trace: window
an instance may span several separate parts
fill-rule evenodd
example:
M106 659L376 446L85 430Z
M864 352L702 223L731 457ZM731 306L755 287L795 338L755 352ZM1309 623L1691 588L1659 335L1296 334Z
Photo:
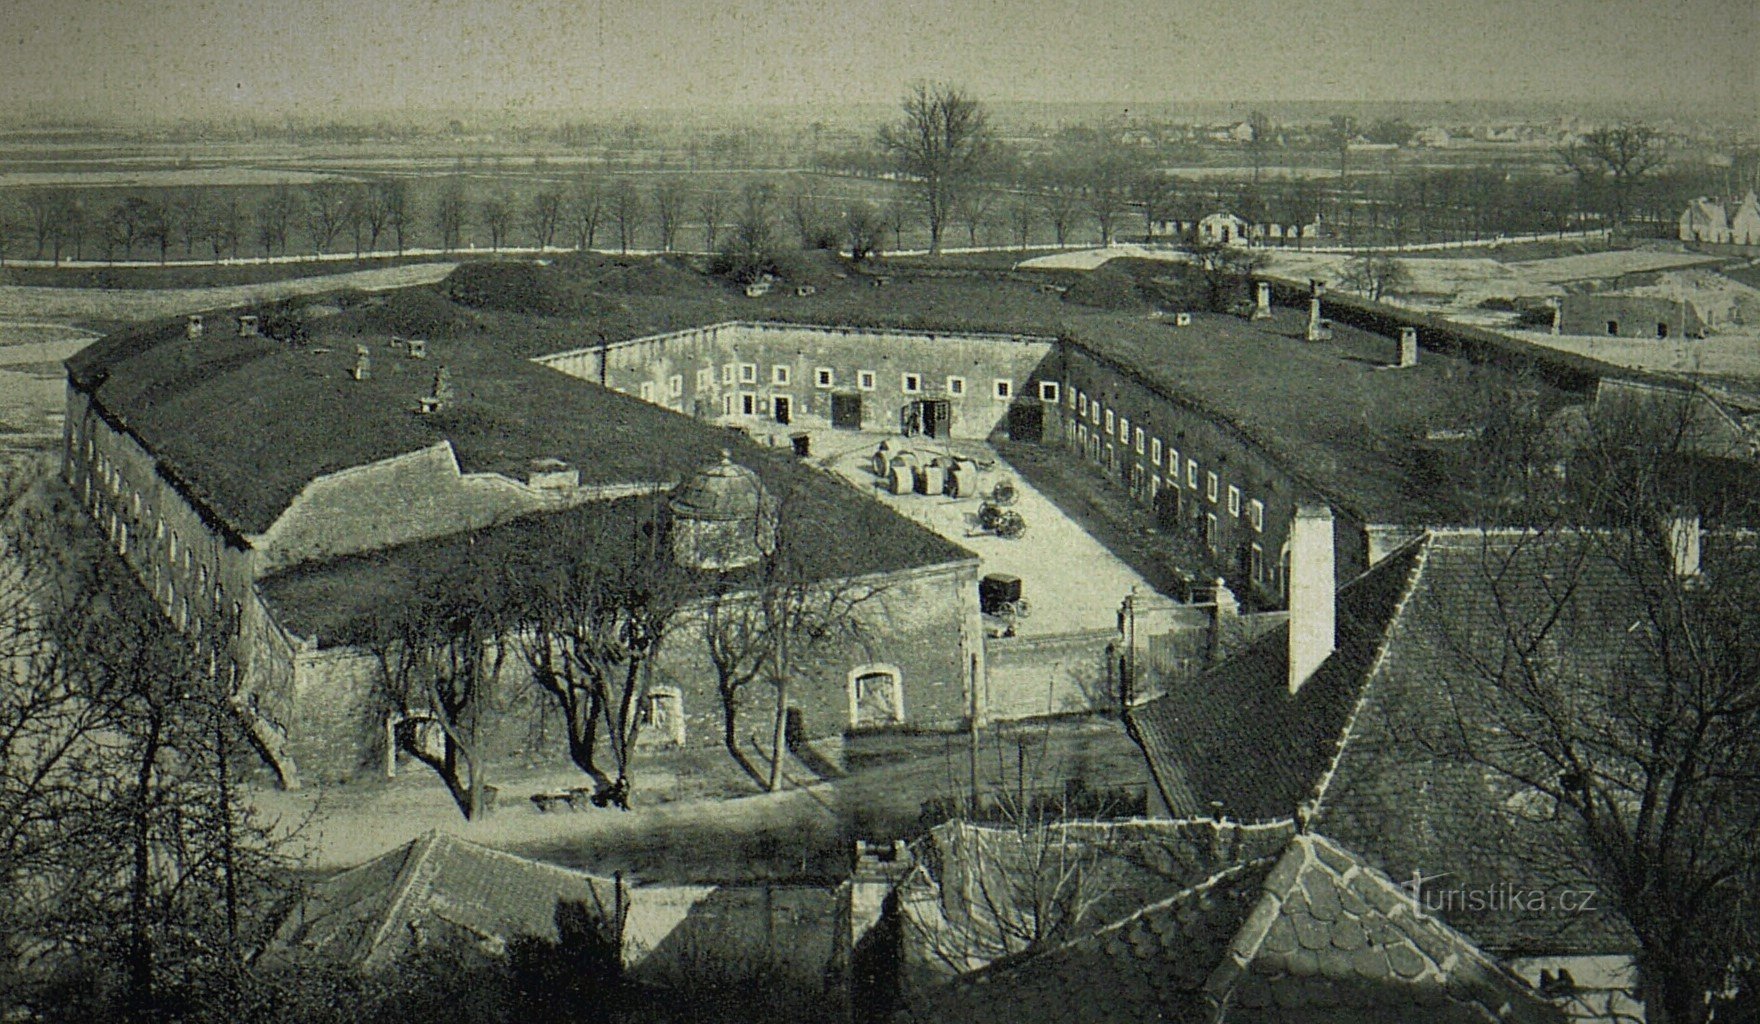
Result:
M1039 397L1042 402L1056 404L1060 401L1060 388L1058 382L1048 381L1040 381L1038 385Z
M639 388L640 394L640 398L644 401L653 402L655 395L655 389L653 381L642 381Z
M905 373L901 375L901 389L904 394L916 394L921 392L921 378L919 374L913 373Z
M1198 489L1199 465L1197 459L1188 459L1186 466L1187 468L1186 475L1188 488L1194 490Z
M682 745L685 740L685 719L683 714L682 693L676 687L656 686L644 694L639 711L640 736L651 744L656 742Z
M696 383L696 389L699 391L707 391L713 386L713 367L705 367L697 370Z
M1617 320L1608 320L1606 323L1606 333L1610 336L1618 336L1619 332L1619 325Z
M1264 503L1258 499L1251 499L1248 504L1248 515L1252 527L1255 532L1262 532L1264 527Z
M876 388L876 377L874 372L869 370L863 370L858 372L858 386L861 391L874 391Z
M731 394L723 395L723 415L734 415L735 401L735 396Z
M1250 546L1249 563L1250 577L1254 583L1261 585L1264 581L1264 553L1262 548L1259 544L1255 543Z
M1105 410L1104 417L1105 432L1110 435L1114 432L1115 426L1115 413L1111 410Z
M1219 479L1215 471L1206 473L1205 492L1207 500L1213 503L1217 501L1219 493Z
M1241 492L1237 487L1230 485L1227 489L1227 506L1230 517L1239 517L1241 510Z
M791 381L791 368L786 365L773 365L772 372L772 384L776 386L788 386Z
M742 414L749 416L755 415L757 410L756 405L756 396L751 393L742 393L740 396Z
M1084 393L1077 392L1076 397L1078 413L1079 418L1088 416L1088 400Z
M1213 513L1207 513L1204 520L1204 532L1203 541L1206 547L1214 551L1218 542L1218 523L1217 516Z
M735 368L733 364L723 364L721 378L723 385L730 385L734 383L734 376Z
M870 664L856 667L848 674L848 697L849 719L851 727L871 726L902 722L905 718L904 697L900 670L889 664Z
M1180 469L1181 458L1180 453L1177 449L1170 449L1167 465L1168 471L1170 476L1173 480L1174 485L1177 486Z
M830 388L834 386L835 380L835 375L833 369L824 367L820 367L815 369L815 383L817 388Z
M682 397L684 388L684 379L681 373L670 376L668 383L668 387L669 397L676 398Z
M1131 436L1131 422L1128 417L1121 416L1119 420L1118 439L1121 443L1129 445Z
M993 386L994 388L993 393L995 400L1007 400L1011 398L1013 393L1012 384L1012 380L1006 379L996 379Z
M1146 439L1145 431L1140 427L1135 430L1134 437L1134 449L1139 455L1145 453Z
M959 397L964 395L966 383L964 377L950 376L946 380L946 389L949 395Z
M1152 438L1150 444L1150 461L1158 467L1161 465L1163 457L1163 442L1158 438Z
M746 363L739 364L739 379L741 383L753 384L757 382L757 368L756 364Z

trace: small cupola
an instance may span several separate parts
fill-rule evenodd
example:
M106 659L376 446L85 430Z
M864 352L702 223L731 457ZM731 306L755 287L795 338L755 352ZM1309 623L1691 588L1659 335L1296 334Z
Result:
M673 517L672 542L674 557L681 564L701 569L725 571L754 564L774 548L775 503L754 471L732 462L730 454L724 450L719 461L698 471L678 488L668 504Z

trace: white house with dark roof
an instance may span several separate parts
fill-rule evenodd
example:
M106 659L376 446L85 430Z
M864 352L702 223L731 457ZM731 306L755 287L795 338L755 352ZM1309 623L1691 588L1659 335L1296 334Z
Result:
M1691 202L1678 218L1678 238L1684 242L1729 243L1732 239L1730 224L1725 210L1721 202L1709 197L1698 197Z

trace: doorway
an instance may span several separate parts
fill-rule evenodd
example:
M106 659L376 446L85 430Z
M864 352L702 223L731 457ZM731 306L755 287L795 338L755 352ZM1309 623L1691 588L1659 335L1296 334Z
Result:
M791 422L791 400L789 396L777 395L772 397L772 409L775 422L779 424L786 425Z
M838 428L860 430L862 425L863 409L862 397L857 393L838 393L831 396L831 421L833 427Z

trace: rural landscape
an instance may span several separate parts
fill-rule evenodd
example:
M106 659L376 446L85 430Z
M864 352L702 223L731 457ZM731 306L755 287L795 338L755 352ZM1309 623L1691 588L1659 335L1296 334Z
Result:
M390 0L383 25L330 0L269 11L177 0L139 26L105 4L22 1L0 116L0 1011L3 1021L1201 1022L1760 1022L1760 107L1750 10L1719 0L1591 13L1581 0L1535 0L1547 21L1586 27L1541 49L1514 12L1420 3L1410 40L1381 40L1392 5L1334 3L1299 34L1292 4L1251 5L1274 38L1244 49L1234 16L1106 3L1074 21L1038 0L972 6L663 0L622 5ZM1636 70L1637 39L1697 70L1659 84Z

